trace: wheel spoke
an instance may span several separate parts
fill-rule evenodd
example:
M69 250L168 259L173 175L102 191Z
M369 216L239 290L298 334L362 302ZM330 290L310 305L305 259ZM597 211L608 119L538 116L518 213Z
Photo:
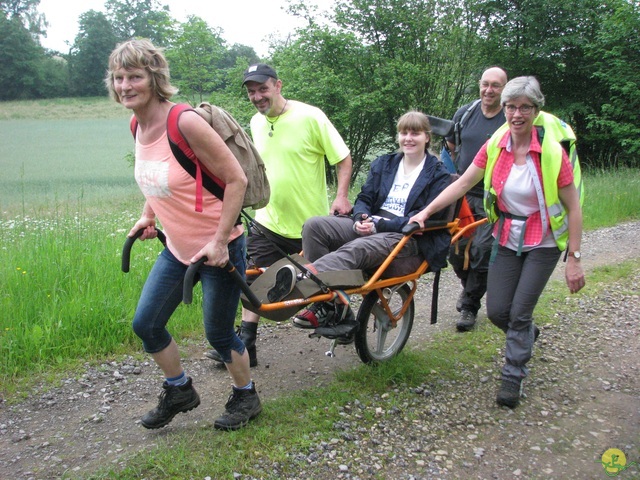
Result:
M382 321L376 320L376 324L378 327L378 332L376 336L377 339L375 353L381 355L384 353L386 338L387 338L388 328L384 325Z

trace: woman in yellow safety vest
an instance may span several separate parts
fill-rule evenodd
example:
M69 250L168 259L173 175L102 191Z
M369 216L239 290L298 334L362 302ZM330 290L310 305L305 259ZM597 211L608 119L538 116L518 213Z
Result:
M573 168L566 152L551 134L546 134L543 142L533 122L541 116L555 117L540 110L545 101L538 82L533 76L515 78L505 85L501 97L508 128L499 129L483 146L466 172L423 210L409 220L421 224L433 214L462 197L470 188L484 178L485 190L485 203L493 218L495 243L492 262L489 267L486 312L490 320L506 334L505 362L501 374L502 379L496 399L499 405L515 408L521 398L523 380L528 374L526 364L531 357L533 345L540 331L533 323L534 308L563 251L567 248L566 282L571 293L577 293L585 284L584 273L580 261L580 246L582 231L582 217L579 193L575 185Z

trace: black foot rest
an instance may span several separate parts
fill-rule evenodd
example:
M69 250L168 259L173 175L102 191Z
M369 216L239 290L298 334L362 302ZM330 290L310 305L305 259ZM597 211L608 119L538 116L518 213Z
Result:
M315 336L321 336L329 339L344 338L351 336L354 333L358 326L358 322L344 322L336 325L330 325L319 327L315 329L312 335Z

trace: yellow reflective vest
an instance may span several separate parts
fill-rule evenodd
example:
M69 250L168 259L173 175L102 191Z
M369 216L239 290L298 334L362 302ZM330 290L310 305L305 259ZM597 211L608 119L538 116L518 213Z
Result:
M583 191L584 187L576 147L576 137L570 126L560 119L549 113L541 111L534 121L533 125L537 130L542 150L541 159L542 182L543 186L545 203L548 211L548 216L552 232L557 245L560 250L566 250L568 239L568 220L567 213L559 198L557 182L562 162L562 148L566 150L573 169L574 183L578 191L581 207L584 199ZM496 193L491 184L492 174L501 150L498 145L508 129L508 124L504 124L492 136L488 141L487 150L487 161L484 177L484 203L485 211L490 222L496 222L499 218L499 214L496 199Z

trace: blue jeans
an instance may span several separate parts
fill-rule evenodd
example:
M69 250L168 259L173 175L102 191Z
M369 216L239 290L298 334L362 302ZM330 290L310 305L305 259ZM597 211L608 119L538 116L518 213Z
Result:
M486 306L487 314L491 322L506 333L505 365L502 370L502 379L512 379L518 382L528 374L527 363L531 359L534 338L533 312L562 252L557 248L536 248L517 256L515 251L499 246L495 261L489 268Z
M177 260L169 250L165 249L159 256L144 285L133 320L133 330L142 339L144 351L152 354L164 350L170 343L172 338L166 327L171 316L182 300L184 276L188 267ZM203 292L203 320L206 337L209 342L220 354L226 363L231 363L231 349L242 355L246 347L235 333L234 326L241 291L228 272L222 268L202 265L198 273ZM228 245L230 261L243 276L246 269L245 262L245 236L240 236Z

